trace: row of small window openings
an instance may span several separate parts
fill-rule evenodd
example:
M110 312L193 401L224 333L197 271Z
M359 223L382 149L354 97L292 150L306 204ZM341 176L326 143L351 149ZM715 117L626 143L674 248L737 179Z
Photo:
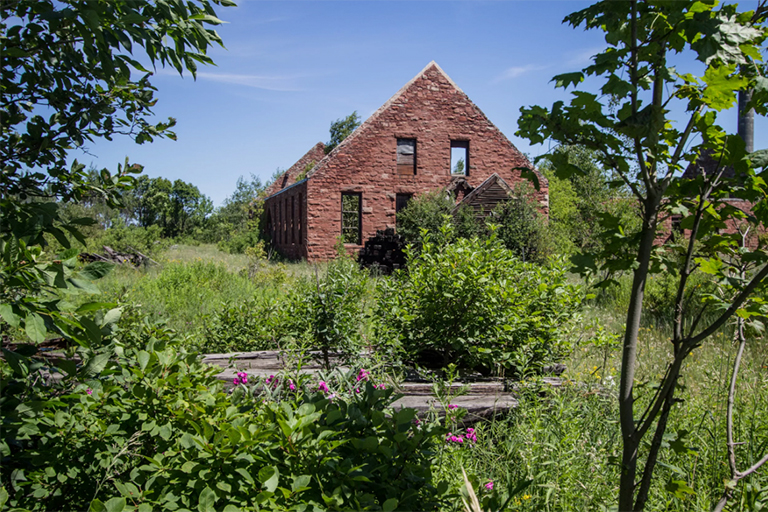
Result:
M403 139L397 138L397 173L400 175L416 175L416 139ZM450 141L451 161L451 174L469 176L469 141L457 141Z
M277 223L275 237L277 244L294 244L298 240L300 244L303 238L301 209L303 202L303 193L298 193L298 199L294 196L282 200L278 202L276 207L277 213L276 217ZM299 211L296 210L297 202Z
M362 193L342 193L341 200L341 234L343 243L355 244L360 245L362 242ZM396 194L396 214L406 207L413 194Z

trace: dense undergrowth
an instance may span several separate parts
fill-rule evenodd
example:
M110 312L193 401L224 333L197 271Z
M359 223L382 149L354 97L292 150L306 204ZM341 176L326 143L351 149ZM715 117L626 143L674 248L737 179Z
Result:
M120 268L102 280L103 300L119 298L124 305L113 339L79 369L61 365L62 380L52 385L35 376L41 364L27 352L2 364L3 486L0 501L24 509L179 510L291 509L459 510L465 468L486 510L586 510L599 509L615 500L620 448L615 396L620 356L617 343L625 284L586 300L577 315L576 305L586 297L556 265L548 270L500 258L451 258L470 249L463 240L450 249L431 252L428 242L419 258L430 260L397 277L370 277L342 258L326 265L272 263L218 252L206 246L173 248L159 256L160 267L137 270ZM463 411L449 407L451 396L442 396L444 405L427 418L392 410L398 367L419 353L403 344L398 325L430 327L430 313L407 297L422 286L442 293L426 302L446 315L456 290L493 262L527 283L522 293L531 304L552 302L554 325L536 324L563 346L537 361L529 361L516 387L521 405L507 416L465 427L459 422ZM648 504L650 510L707 510L718 497L728 476L724 420L726 385L734 352L727 328L694 353L681 379L682 397L661 453L661 468ZM309 348L323 348L350 353L351 373L329 372L313 379L288 372L265 382L251 379L227 393L212 370L199 365L197 352L285 348L300 362ZM757 334L752 332L735 406L735 433L740 461L755 461L768 445L768 353ZM654 393L651 385L663 371L669 335L668 317L649 314L642 332L638 384L646 401ZM514 325L519 336L521 312L546 315L546 308L533 311L512 307L499 324L499 339L474 339L457 330L456 345L474 348L451 358L476 357L509 332L503 325ZM766 505L766 476L756 473L736 493L731 510L759 510ZM552 388L533 370L555 359L567 365L562 387ZM649 286L649 299L662 313L669 298L663 281ZM491 321L482 308L470 311L481 321Z

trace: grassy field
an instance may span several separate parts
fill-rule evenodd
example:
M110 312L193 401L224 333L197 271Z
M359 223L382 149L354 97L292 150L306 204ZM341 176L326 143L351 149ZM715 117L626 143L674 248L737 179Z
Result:
M512 510L595 510L616 500L620 443L616 394L620 364L619 335L623 321L620 299L585 306L572 334L577 345L565 362L564 386L553 390L535 378L521 384L520 407L507 417L477 425L477 443L472 446L446 446L437 456L436 473L458 482L462 468L499 486L512 486L528 481L529 485L511 501ZM214 246L173 246L159 260L160 265L142 271L120 267L101 283L104 298L139 304L148 315L169 318L171 327L189 334L198 333L224 304L237 304L260 297L282 296L299 279L314 276L315 268L308 264L257 263L244 256L220 253ZM679 390L680 401L673 414L648 510L708 510L719 497L728 476L725 431L726 392L735 350L727 327L695 351L684 369ZM736 455L742 468L756 461L768 448L768 349L759 337L748 343L740 378L735 413L735 438L740 444ZM664 372L670 356L670 329L663 317L648 317L642 330L637 381L641 404L652 395L655 383ZM757 510L767 499L768 477L759 474L746 479L732 510ZM593 334L602 325L602 336Z

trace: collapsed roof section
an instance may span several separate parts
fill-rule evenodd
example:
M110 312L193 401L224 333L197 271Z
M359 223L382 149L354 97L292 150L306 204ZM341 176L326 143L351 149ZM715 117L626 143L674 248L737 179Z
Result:
M265 189L266 197L271 196L305 178L311 171L325 156L325 146L323 142L318 142L294 164Z

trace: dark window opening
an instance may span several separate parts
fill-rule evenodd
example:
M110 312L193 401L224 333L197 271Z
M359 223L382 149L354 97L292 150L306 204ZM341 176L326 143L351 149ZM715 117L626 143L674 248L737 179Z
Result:
M291 227L290 225L291 231L291 243L294 244L296 240L295 239L295 225L296 227L295 218L295 196L292 196L291 199Z
M416 175L416 139L397 139L397 173L400 175Z
M343 243L357 244L361 244L362 233L361 228L362 220L361 216L362 212L362 193L342 193L341 210L341 234Z
M303 194L299 192L298 199L298 243L303 244L302 222L303 216Z
M407 206L412 197L412 194L396 194L396 215Z
M282 201L278 200L276 205L278 213L277 234L276 240L278 244L282 243L283 218Z
M396 196L396 223L398 228L400 223L400 218L399 214L408 204L412 197L412 194L398 193Z
M451 141L450 145L451 149L451 174L469 176L469 141Z

